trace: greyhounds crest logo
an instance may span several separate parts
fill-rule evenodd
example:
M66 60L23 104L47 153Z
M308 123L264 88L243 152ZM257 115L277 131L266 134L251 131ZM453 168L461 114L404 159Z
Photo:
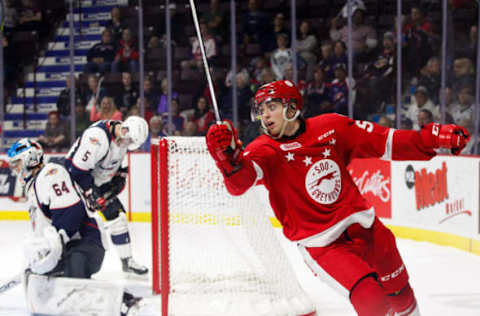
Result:
M321 204L333 204L338 198L341 191L341 175L339 166L333 160L327 159L323 159L313 164L308 171L306 176L305 183L306 189L312 199Z

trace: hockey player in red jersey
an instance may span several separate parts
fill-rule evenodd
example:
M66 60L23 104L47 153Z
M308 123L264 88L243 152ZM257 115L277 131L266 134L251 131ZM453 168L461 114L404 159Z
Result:
M426 125L420 131L388 129L367 121L356 121L342 115L327 114L307 119L301 117L303 101L299 91L291 81L285 80L269 83L259 88L255 96L255 116L260 119L265 135L261 135L243 150L237 131L229 121L211 126L206 136L208 150L222 173L227 190L234 195L240 195L256 184L263 184L269 192L269 200L277 218L282 223L284 236L296 243L306 263L313 273L350 299L351 303L359 316L420 315L413 291L409 284L407 270L397 249L394 236L376 217L373 207L363 198L346 168L352 158L376 157L393 160L428 160L435 156L435 148L449 148L456 155L464 148L471 136L462 126L433 124Z

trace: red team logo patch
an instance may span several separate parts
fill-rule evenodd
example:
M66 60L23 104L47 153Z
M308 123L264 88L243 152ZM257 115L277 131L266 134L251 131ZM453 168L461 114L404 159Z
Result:
M339 167L333 160L328 159L324 159L314 163L308 171L306 177L305 182L306 190L312 199L321 204L331 204L338 200L342 187L341 180L341 175Z

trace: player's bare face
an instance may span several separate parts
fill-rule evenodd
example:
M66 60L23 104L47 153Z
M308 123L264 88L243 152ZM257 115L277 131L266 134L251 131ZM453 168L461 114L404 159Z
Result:
M131 138L126 136L128 132L128 128L123 128L119 126L118 125L119 130L119 134L116 135L120 135L115 141L119 147L127 147L133 143L132 139Z
M264 124L270 134L274 136L280 134L282 127L284 123L283 112L283 106L281 102L277 101L267 101L262 104L259 108L259 113Z

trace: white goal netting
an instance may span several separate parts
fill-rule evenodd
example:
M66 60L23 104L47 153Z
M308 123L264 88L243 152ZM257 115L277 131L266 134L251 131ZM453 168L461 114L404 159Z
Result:
M154 289L163 293L162 305L168 304L168 314L177 316L190 315L200 316L207 315L309 315L314 312L314 307L300 286L269 219L267 207L257 198L253 189L239 197L233 197L225 189L222 177L208 153L204 137L171 137L152 147L152 221L154 236ZM165 226L161 227L162 215Z

